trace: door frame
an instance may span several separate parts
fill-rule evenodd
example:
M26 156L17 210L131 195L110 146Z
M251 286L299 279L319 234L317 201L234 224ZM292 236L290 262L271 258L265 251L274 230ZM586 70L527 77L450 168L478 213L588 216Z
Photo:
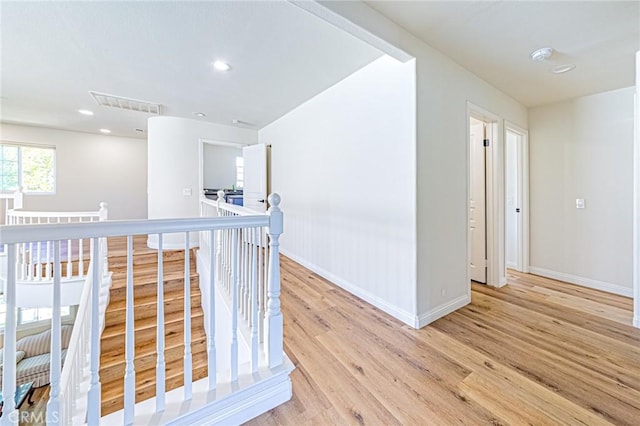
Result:
M232 147L241 149L246 146L248 146L248 144L223 141L209 139L203 138L199 138L199 158L198 162L199 172L198 182L199 186L198 190L199 194L199 199L205 198L203 189L204 187L204 144L221 146L228 147Z
M529 273L529 173L529 159L528 136L528 131L505 119L504 124L504 133L503 140L507 141L507 131L518 134L521 138L521 142L518 147L519 161L517 166L520 179L518 188L520 196L520 213L518 223L520 239L519 242L517 264L521 273ZM507 213L506 210L507 206L505 201L505 218ZM506 170L506 154L505 156L505 168Z
M505 251L505 240L504 231L505 227L504 204L504 133L502 121L499 116L467 100L466 129L466 149L467 163L466 176L467 180L466 203L466 225L468 229L470 203L469 199L470 191L471 164L470 118L473 117L487 123L487 129L490 134L491 142L487 150L486 161L486 201L487 285L501 287L506 284ZM469 268L471 241L467 231L467 282L471 283Z
M633 173L634 177L633 186L633 268L632 276L633 298L633 326L640 329L640 216L640 118L640 51L636 51L635 72L636 78L634 102L634 158Z

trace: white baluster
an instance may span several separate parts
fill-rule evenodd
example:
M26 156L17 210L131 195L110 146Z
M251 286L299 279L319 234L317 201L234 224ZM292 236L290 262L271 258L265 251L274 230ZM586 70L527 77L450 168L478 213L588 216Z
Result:
M264 312L263 308L264 278L264 272L266 269L264 266L263 252L264 242L266 237L265 233L264 228L259 228L258 233L258 286L257 290L258 318L258 325L259 341L262 342L263 340L263 316Z
M47 280L51 279L52 273L51 268L52 270L51 259L51 241L47 241L46 244L46 254L45 275L45 279L48 279Z
M156 412L163 411L165 407L165 361L164 350L165 346L164 341L164 304L163 281L163 234L158 234L158 259L157 292L157 352L156 375Z
M270 215L269 228L270 245L269 260L269 276L267 294L267 306L265 322L265 345L268 365L271 368L281 365L283 361L283 320L280 308L280 277L279 254L279 238L283 230L283 215L279 205L281 200L278 194L274 193L269 196L270 207L267 213Z
M78 262L78 276L81 277L84 275L84 256L83 239L79 239L78 242L79 257Z
M209 390L212 390L216 388L217 377L216 370L216 356L215 333L216 316L215 295L216 287L215 283L216 271L216 265L217 253L215 253L215 246L212 245L209 258L210 264L210 273L209 278L210 282L209 289L209 323L208 350L208 370ZM216 240L216 230L210 230L209 233L211 242ZM218 238L220 238L222 231L218 231Z
M69 240L67 240L67 265L66 276L67 278L71 278L73 274L72 267L72 242L69 238Z
M16 367L15 362L9 362L9 360L15 360L16 346L16 330L17 326L16 309L16 272L15 268L16 256L16 244L7 244L7 268L5 296L6 312L4 336L4 362L2 382L3 386L2 389L4 395L14 395L16 390ZM4 398L3 415L0 419L3 424L17 424L18 417L15 408L15 401L13 397Z
M91 310L91 341L90 352L91 360L90 364L91 378L88 399L88 412L87 416L89 425L98 425L101 417L101 385L99 376L100 356L100 336L101 332L100 325L99 305L100 299L100 281L101 277L98 259L99 257L99 246L97 238L93 238L91 241L92 259L97 260L90 264L92 271Z
M234 229L232 232L232 278L231 289L232 301L231 305L232 313L232 318L231 355L231 360L230 381L236 381L238 377L238 343L237 339L238 317L238 299L239 277L238 271L239 267L238 258L238 254L239 250L238 245L239 229Z
M189 245L189 232L185 232L184 281L184 398L187 400L192 398L192 364L191 341L191 303L190 274L191 276Z
M42 252L41 248L42 244L39 240L36 245L37 249L36 254L37 252L36 265L36 279L41 281L42 277Z
M223 269L222 265L223 259L222 253L223 251L223 239L225 230L221 230L216 233L214 232L210 235L216 236L215 243L215 249L216 253L215 260L218 267L216 273L217 283L221 283L222 279L222 275L221 273Z
M126 293L126 323L125 360L126 364L124 382L124 425L132 425L134 421L135 411L135 376L134 353L135 346L134 309L133 262L133 236L129 235L127 238L127 270Z
M52 297L53 302L51 323L52 325L51 336L50 371L50 394L46 410L47 424L59 424L60 398L61 353L62 348L61 341L61 294L60 283L61 279L60 268L56 267L53 280ZM60 242L54 242L54 264L58 265L60 261ZM47 244L47 251L49 251L49 241Z
M251 231L250 240L252 243L252 254L251 277L251 282L250 301L251 311L250 315L251 321L251 347L252 359L251 357L252 372L257 372L258 368L258 325L259 321L258 314L257 294L258 290L257 285L258 274L257 253L257 232L260 230L256 228L252 228Z
M244 306L244 318L247 322L249 324L251 312L250 303L250 266L251 262L250 255L250 229L244 229L243 250L244 254L243 259L243 276L244 296L243 300Z

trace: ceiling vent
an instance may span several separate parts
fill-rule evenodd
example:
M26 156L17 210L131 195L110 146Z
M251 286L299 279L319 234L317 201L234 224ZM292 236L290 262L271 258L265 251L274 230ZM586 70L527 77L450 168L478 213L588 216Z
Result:
M96 102L101 106L117 108L127 110L140 112L157 115L161 115L161 106L160 104L144 101L112 95L91 91L89 92Z

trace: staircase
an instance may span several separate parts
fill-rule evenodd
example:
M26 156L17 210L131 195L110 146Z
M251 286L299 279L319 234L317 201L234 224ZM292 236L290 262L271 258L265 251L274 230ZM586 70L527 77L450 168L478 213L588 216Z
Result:
M102 386L102 416L123 408L125 363L126 276L127 250L126 238L109 238L109 269L113 272L110 302L106 310L105 326L101 339L100 379ZM136 380L136 403L155 396L156 337L157 281L157 251L146 247L146 236L134 237L133 261L134 267L135 364ZM184 249L163 252L164 307L165 315L165 339L166 391L183 386L184 324ZM191 314L193 373L193 381L207 377L207 363L206 340L198 277L195 264L195 250L190 252L191 276Z

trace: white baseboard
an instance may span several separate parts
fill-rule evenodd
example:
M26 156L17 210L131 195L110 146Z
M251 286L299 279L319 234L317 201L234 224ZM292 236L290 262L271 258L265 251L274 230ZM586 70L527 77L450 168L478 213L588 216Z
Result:
M357 286L327 271L320 267L285 250L280 249L280 252L287 257L335 284L395 318L412 327L416 327L418 321L416 316L408 312Z
M529 273L578 285L627 297L633 297L633 289L618 285L573 275L532 266L529 266Z
M415 328L421 328L433 322L438 319L443 317L465 306L471 302L469 293L455 299L430 310L416 317L416 321Z
M636 328L640 328L640 317L636 316L634 316L633 321L633 326Z

